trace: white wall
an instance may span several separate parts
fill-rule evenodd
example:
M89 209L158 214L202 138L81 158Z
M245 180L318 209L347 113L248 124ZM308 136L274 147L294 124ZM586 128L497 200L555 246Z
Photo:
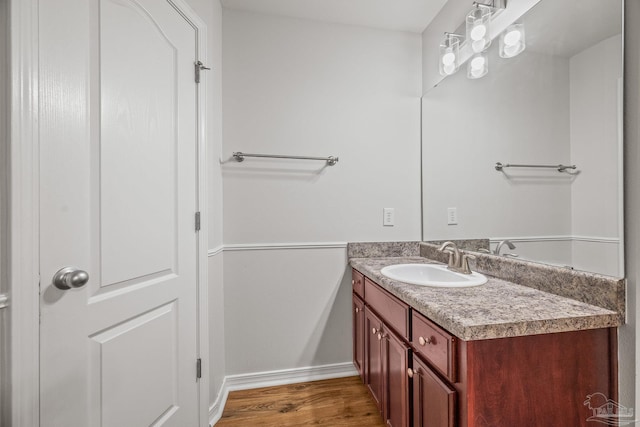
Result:
M419 97L421 92L420 35L225 10L223 15L224 91L224 157L228 159L233 151L295 155L340 156L339 164L328 168L320 162L246 159L243 163L228 162L223 165L224 187L224 229L225 329L228 375L351 362L349 280L344 245L325 247L327 242L417 240L420 233ZM396 227L382 227L382 207L396 208ZM273 249L276 243L293 243L289 249ZM304 248L307 242L320 242L313 250ZM256 243L264 246L258 250L251 250Z
M498 58L497 49L490 49L489 72L483 79L469 80L464 68L426 93L423 98L423 216L424 238L433 240L459 238L550 236L570 234L571 175L546 170L508 169L503 173L494 170L495 163L546 164L566 163L570 161L569 140L569 63L567 59L530 52L510 60ZM458 225L447 225L447 210L450 206L458 209Z
M203 72L202 81L206 88L207 129L206 138L208 162L211 167L208 171L208 206L202 207L208 214L208 238L209 248L219 247L222 243L222 179L220 166L217 160L220 155L222 142L222 9L218 0L186 0L207 26L207 57L203 62L213 70ZM222 276L222 255L219 251L208 259L209 351L209 362L203 373L209 375L209 397L210 405L214 403L218 397L226 371L224 347L224 300Z
M8 87L9 81L8 70L9 58L8 45L9 41L8 20L8 1L0 0L0 294L8 292L8 239L8 171L9 167L8 150L9 139L8 124L9 103L8 96ZM0 425L9 425L10 407L10 368L8 327L9 317L8 310L0 310Z
M227 373L231 375L325 365L350 362L352 357L351 338L351 291L350 274L345 274L346 249L314 249L266 249L248 252L242 251L230 251L225 254L225 296L227 335Z
M210 408L217 402L220 397L221 389L226 374L225 331L224 327L225 323L224 300L223 271L223 252L218 252L208 258L209 288L208 300L209 308L208 312L209 318L209 380L210 378L209 404Z
M640 0L626 0L625 5L625 34L624 38L625 50L624 54L625 96L624 152L625 196L625 266L627 282L627 323L619 328L619 379L620 403L628 407L634 407L636 415L640 409L640 358L636 358L640 351L640 330L637 325L638 317L638 285L640 281L640 194L640 124L639 118L640 112Z
M570 58L570 135L571 161L579 166L580 174L573 184L571 192L571 213L572 235L577 236L589 236L599 238L609 238L613 241L596 241L580 240L574 241L572 253L574 267L614 275L619 274L619 244L614 241L620 234L619 213L620 199L618 190L622 184L619 178L619 150L613 149L621 138L619 127L621 118L619 80L622 76L622 36L618 34L584 50Z

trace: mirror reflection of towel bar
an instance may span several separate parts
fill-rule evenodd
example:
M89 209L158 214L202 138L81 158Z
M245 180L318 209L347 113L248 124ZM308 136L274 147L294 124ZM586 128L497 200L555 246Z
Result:
M334 156L322 157L299 156L281 155L254 154L240 152L235 152L231 155L239 162L244 161L245 157L271 158L288 159L314 160L319 160L326 161L328 165L333 166L338 162L339 158Z
M564 172L568 169L576 170L576 165L571 165L571 166L559 164L560 165L537 165L515 164L502 164L501 162L497 162L494 168L498 171L502 171L504 167L505 168L509 168L513 167L518 168L550 168L555 169L560 172Z

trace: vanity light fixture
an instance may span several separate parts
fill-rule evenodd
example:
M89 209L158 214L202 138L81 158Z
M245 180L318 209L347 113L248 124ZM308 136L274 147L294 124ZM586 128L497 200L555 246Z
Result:
M468 61L467 72L467 77L470 79L476 79L480 78L484 76L488 73L488 59L485 53L477 53Z
M474 7L467 15L466 20L466 38L473 52L477 53L485 51L491 45L490 26L492 14L492 8L488 5L475 2Z
M503 58L512 58L524 51L526 46L524 27L523 23L513 23L523 15L518 13L517 6L511 13L507 11L505 15L501 15L507 8L507 3L512 0L483 0L483 2L475 1L472 9L467 15L464 21L456 31L466 30L466 36L452 33L445 33L445 40L440 44L439 69L441 76L447 76L455 73L463 63L467 62L467 77L471 79L477 79L486 75L488 71L488 58L486 53L492 42L492 31L491 27L494 23L498 27L493 29L494 35L506 27L499 36L499 55ZM491 21L500 16L493 24ZM506 23L504 16L508 16Z
M516 56L525 50L526 45L525 40L525 34L524 25L521 23L514 23L508 27L505 31L501 33L499 41L499 55L503 58L511 58Z
M443 40L440 45L439 66L439 70L441 75L445 76L454 74L459 69L459 47L461 35L446 32Z

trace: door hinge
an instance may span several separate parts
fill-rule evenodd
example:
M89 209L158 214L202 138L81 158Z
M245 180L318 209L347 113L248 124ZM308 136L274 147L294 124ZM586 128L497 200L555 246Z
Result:
M210 70L211 68L205 66L202 62L198 60L194 63L195 73L195 81L196 83L200 83L201 77L200 77L202 69L203 70Z
M197 359L196 368L196 378L198 379L202 378L202 362L201 358L199 358Z
M0 294L0 309L6 308L9 307L9 299L8 294Z
M201 214L200 212L196 212L195 215L195 229L196 231L200 231L201 227Z

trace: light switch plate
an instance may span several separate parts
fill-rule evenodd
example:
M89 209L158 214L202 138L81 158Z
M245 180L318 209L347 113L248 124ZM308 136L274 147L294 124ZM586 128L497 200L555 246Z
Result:
M453 207L455 208L448 208L447 211L447 224L450 225L457 225L458 223L457 208Z
M383 208L383 226L394 226L395 220L395 209L393 208Z

